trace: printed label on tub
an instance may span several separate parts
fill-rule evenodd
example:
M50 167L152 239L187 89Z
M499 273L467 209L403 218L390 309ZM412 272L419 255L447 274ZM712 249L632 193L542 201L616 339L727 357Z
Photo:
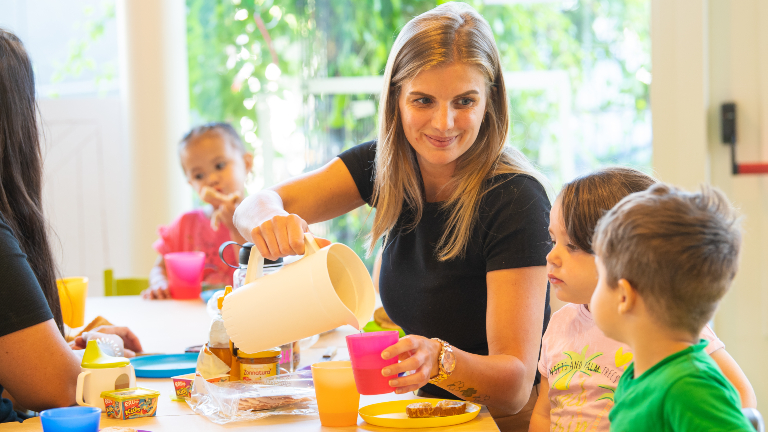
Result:
M184 398L189 397L191 392L192 382L185 380L174 380L174 384L175 390L177 397Z
M247 364L241 363L241 381L258 381L266 377L277 375L277 364Z
M110 418L127 420L136 418L153 416L156 414L157 404L157 398L143 398L124 401L119 401L105 400L105 405L108 417Z
M124 391L104 392L102 396L104 400L107 416L110 418L127 420L129 419L154 416L156 413L158 392L151 392L154 394L147 394L148 392L141 389L133 389Z
M122 411L120 407L116 406L118 404L114 400L110 399L104 399L105 406L107 415L110 418L122 418Z

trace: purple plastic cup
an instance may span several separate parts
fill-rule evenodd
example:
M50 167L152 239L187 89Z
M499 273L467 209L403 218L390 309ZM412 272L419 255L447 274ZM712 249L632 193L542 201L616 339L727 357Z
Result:
M206 256L204 252L199 251L195 252L179 252L164 254L164 260L168 283L168 287L172 298L177 299L195 299L200 297L201 290L202 275Z
M383 331L349 335L346 339L356 385L358 392L362 395L374 395L392 393L395 389L389 385L389 381L396 376L386 377L382 375L382 368L397 363L397 357L386 360L382 359L381 354L385 349L397 343L399 339L399 333L395 331Z

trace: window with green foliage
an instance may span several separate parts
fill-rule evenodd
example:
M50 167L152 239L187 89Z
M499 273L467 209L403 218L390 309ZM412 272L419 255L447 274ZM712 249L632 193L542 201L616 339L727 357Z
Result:
M346 148L375 138L378 94L388 53L400 28L413 17L444 2L418 0L187 0L190 94L192 123L225 120L234 123L255 153L255 172L248 189L253 191L323 165ZM520 149L547 175L556 191L564 181L609 163L650 169L651 136L649 88L650 80L650 0L488 0L469 2L491 23L501 55L512 115L509 144ZM364 237L373 218L370 208L362 208L313 229L317 234L345 243L364 256Z

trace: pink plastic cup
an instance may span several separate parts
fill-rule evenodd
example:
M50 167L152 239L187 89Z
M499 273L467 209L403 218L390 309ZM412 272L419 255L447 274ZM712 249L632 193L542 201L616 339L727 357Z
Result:
M165 254L164 258L169 290L172 298L177 299L192 299L199 298L201 291L202 274L206 256L204 252L199 251L197 252L178 252Z
M397 357L386 360L382 359L381 354L385 349L397 343L399 339L399 333L395 331L383 331L349 335L346 339L356 385L358 392L362 395L374 395L392 393L395 389L389 385L389 381L396 376L386 377L382 375L382 368L397 363Z

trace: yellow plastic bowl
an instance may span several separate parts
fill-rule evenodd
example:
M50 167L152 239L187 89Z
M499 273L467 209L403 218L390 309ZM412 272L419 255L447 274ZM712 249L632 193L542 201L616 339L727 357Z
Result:
M442 399L418 399L416 400L404 400L378 403L366 406L359 410L359 414L367 423L378 426L394 428L420 428L439 427L455 425L467 422L472 420L478 415L481 408L479 405L467 402L467 411L463 414L444 417L412 418L407 417L406 410L406 406L413 403L429 402L434 406Z

